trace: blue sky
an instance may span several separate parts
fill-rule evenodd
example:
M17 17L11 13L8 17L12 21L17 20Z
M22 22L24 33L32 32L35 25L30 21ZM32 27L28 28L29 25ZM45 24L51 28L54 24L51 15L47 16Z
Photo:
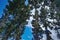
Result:
M32 28L30 27L26 27L24 31L24 34L22 36L22 40L32 40L33 37L32 32Z
M0 19L3 13L3 9L4 9L6 4L8 3L7 0L0 0Z
M28 0L26 0L25 5L28 5Z
M23 35L22 36L22 40L24 39L25 40L31 40L33 36L32 35L32 31L31 33L32 29L30 27L26 27ZM8 0L0 0L0 19L3 13L3 10L8 2L6 1ZM28 5L28 0L26 0L25 4Z

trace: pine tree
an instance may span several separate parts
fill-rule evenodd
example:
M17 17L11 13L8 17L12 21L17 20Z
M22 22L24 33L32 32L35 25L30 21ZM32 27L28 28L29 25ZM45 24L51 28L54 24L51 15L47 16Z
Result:
M49 29L51 30L54 30L55 29L55 25L56 27L60 28L60 27L57 27L60 26L59 24L60 22L58 20L60 20L60 16L59 15L60 15L59 9L60 10L59 8L60 6L59 6L59 3L60 1L59 0L29 0L29 3L31 5L32 10L35 9L35 15L33 15L33 16L35 20L32 21L32 25L34 28L32 30L33 32L34 39L33 40L40 40L41 39L40 36L39 36L41 32L44 34L45 32L46 36L47 37L46 40L53 40L53 38L50 36L51 32L49 31ZM43 25L42 27L46 29L44 30L41 28L41 23ZM42 8L40 10L37 10L37 9ZM50 20L53 20L53 22L50 21ZM48 20L49 18L50 20ZM56 26L57 24L58 26ZM50 26L53 25L53 26ZM39 12L41 12L39 13ZM59 14L57 15L57 14ZM57 20L55 21L55 20ZM50 25L50 24L52 24ZM48 29L48 28L50 28ZM58 33L60 33L58 32ZM59 1L59 2L58 1ZM43 3L42 3L43 2ZM57 4L58 4L58 5ZM37 11L36 10L37 10ZM57 29L58 30L58 29ZM39 34L39 35L38 34Z
M0 29L1 33L4 32L4 34L2 40L8 40L8 38L13 36L16 40L21 40L21 36L23 33L25 26L23 25L26 25L26 19L30 18L29 17L29 13L28 15L29 10L29 6L27 5L26 7L25 2L25 0L11 0L13 1L8 0L8 6L7 4L5 10L4 8L4 13L0 21L1 22L0 25L1 25Z

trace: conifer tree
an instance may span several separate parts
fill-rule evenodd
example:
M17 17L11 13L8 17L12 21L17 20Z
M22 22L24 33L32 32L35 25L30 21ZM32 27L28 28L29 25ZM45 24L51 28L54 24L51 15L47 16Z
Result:
M59 27L59 23L60 23L58 20L60 20L60 16L59 15L60 15L60 12L59 11L60 9L59 8L60 6L59 6L59 3L60 1L59 0L29 0L29 3L31 5L32 10L35 9L35 15L33 15L35 20L32 21L32 25L34 27L34 29L32 29L33 30L34 39L33 40L40 40L42 38L39 36L40 35L40 33L45 33L46 34L46 40L53 40L53 38L49 35L52 34L50 31L50 30L54 30L55 28L55 26L58 27L57 29L58 30L60 27ZM41 28L41 25L44 25L42 27L46 29L44 30ZM53 20L53 22L51 21L50 20ZM52 27L51 25L53 25ZM57 24L58 26L56 26ZM38 10L36 11L36 10ZM49 20L49 19L51 19ZM49 30L49 29L51 29ZM40 31L42 31L40 32ZM59 34L59 32L58 33ZM59 1L59 2L58 2ZM39 12L40 12L40 13ZM59 22L59 23L58 23ZM49 28L49 29L48 29ZM39 35L38 35L39 34Z
M26 19L30 18L29 17L29 13L28 15L29 10L29 6L27 5L26 7L25 2L25 0L11 0L13 1L8 0L8 6L7 4L5 10L4 8L4 13L0 21L1 22L0 25L1 25L0 30L2 34L3 31L4 34L2 38L2 40L8 40L8 38L13 36L15 38L13 39L20 40L21 40L21 36L23 33L25 26L23 25L26 25Z

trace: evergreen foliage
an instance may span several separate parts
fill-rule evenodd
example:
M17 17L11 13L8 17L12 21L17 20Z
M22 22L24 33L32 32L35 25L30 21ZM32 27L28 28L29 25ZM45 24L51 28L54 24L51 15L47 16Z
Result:
M0 33L4 33L3 37L2 37L2 40L8 40L8 38L13 36L15 38L15 40L21 40L21 36L23 33L24 32L24 29L26 24L26 21L30 17L30 10L33 10L35 8L35 15L32 15L34 17L35 20L32 20L32 26L33 26L32 31L34 32L32 33L34 37L32 40L41 40L43 38L43 34L46 34L46 40L53 40L53 39L50 34L53 34L50 32L50 30L54 30L57 31L57 37L60 38L60 34L59 32L58 29L60 29L60 0L28 0L29 4L26 7L25 2L26 0L13 0L13 1L8 0L8 5L6 5L6 8L4 9L4 14L0 20L0 24L1 26L0 26ZM11 20L11 17L10 17L11 15L13 16ZM50 21L50 20L53 20L53 21ZM41 25L43 25L42 28ZM42 29L45 28L45 30ZM38 9L40 9L38 10ZM41 12L39 13L39 12ZM49 20L49 19L51 19ZM48 29L48 28L50 28ZM49 30L50 29L50 30ZM59 36L58 36L59 35Z
M6 5L6 8L4 9L4 13L0 21L1 23L0 24L1 26L0 26L0 33L4 32L4 34L2 40L8 40L9 37L13 36L16 40L21 40L21 36L23 33L25 27L24 25L26 25L26 19L28 19L29 18L29 14L28 13L29 12L29 6L28 5L27 6L24 4L25 3L25 0L13 0L13 1L8 0L8 5ZM8 16L12 15L11 17ZM12 16L14 17L11 19ZM14 33L13 32L14 32ZM13 34L12 33L13 33Z

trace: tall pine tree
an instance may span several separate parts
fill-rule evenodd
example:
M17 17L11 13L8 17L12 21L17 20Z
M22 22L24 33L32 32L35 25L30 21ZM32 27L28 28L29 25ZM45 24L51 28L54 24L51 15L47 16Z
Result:
M46 40L53 40L53 39L50 34L53 34L50 32L50 30L54 30L55 28L57 30L60 29L60 25L59 25L60 22L59 21L60 20L60 16L59 15L60 15L60 12L59 11L60 9L59 9L60 6L59 6L59 3L60 1L59 0L29 0L29 3L31 5L32 10L35 9L35 13L34 13L35 15L32 16L34 17L35 20L32 21L32 26L35 27L32 30L33 32L34 39L33 40L40 40L41 39L41 36L42 34L40 35L40 33L43 33L44 34L45 33L46 34ZM41 25L44 25L42 26L43 28L41 28ZM45 30L42 29L45 28ZM59 32L57 31L59 35ZM56 25L58 25L57 27ZM52 20L54 20L52 21ZM48 29L48 28L50 28ZM49 30L49 29L51 29ZM58 2L59 1L59 2ZM53 25L53 26L52 26ZM40 36L39 35L40 35Z
M2 40L8 40L8 38L13 36L16 40L21 40L21 36L23 33L25 26L23 25L26 25L26 19L30 18L29 17L29 13L28 15L29 10L29 6L27 5L26 7L25 2L25 0L11 0L13 1L8 0L8 6L7 4L5 10L4 8L4 13L0 21L0 23L1 21L0 26L1 24L0 29L1 34L3 31L4 34L2 38Z

